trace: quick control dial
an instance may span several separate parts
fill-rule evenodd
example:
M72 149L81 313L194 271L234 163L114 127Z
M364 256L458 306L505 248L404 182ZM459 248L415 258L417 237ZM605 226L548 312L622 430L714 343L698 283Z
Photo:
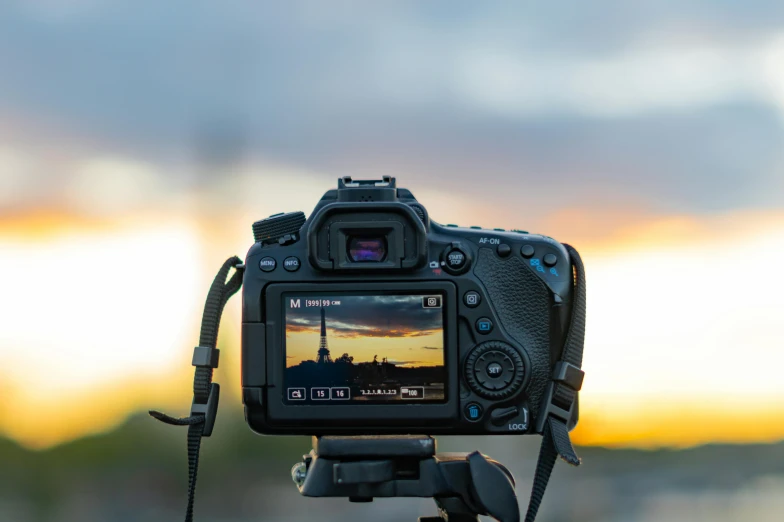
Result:
M306 220L305 214L301 211L285 213L276 214L262 220L255 222L252 226L255 242L287 241L287 235L290 240L295 240L294 235L298 233L300 229Z
M464 369L466 381L474 392L487 399L501 399L512 396L520 389L525 377L525 369L523 359L519 352L509 344L498 341L488 341L477 346L470 352L466 360Z

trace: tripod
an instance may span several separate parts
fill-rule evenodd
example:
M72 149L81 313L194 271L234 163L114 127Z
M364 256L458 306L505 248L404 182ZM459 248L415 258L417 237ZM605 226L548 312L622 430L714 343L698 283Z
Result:
M346 497L353 502L369 502L378 497L411 497L434 498L440 515L433 517L420 517L418 522L479 522L478 515L488 515L501 522L519 522L520 517L513 476L503 465L477 452L436 454L436 442L431 436L379 436L335 437L313 437L313 450L292 468L292 477L302 495L310 497Z

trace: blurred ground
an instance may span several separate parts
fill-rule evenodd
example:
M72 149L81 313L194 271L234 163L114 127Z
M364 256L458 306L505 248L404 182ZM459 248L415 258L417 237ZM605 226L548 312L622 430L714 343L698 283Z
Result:
M684 450L614 450L592 447L577 448L585 464L577 469L558 463L538 520L542 522L676 522L778 522L784 509L784 443L767 445L707 446ZM186 487L185 428L168 427L140 413L115 431L38 452L26 450L8 441L0 442L0 520L18 522L160 522L180 519L184 510ZM220 522L281 521L285 522L367 520L378 522L415 521L418 516L435 514L435 506L430 499L386 499L367 504L352 504L344 499L309 499L300 497L290 479L290 467L311 448L309 437L261 437L249 432L239 410L223 407L213 437L204 440L196 506L197 520ZM441 437L438 442L440 451L480 450L506 464L515 475L522 509L526 508L540 438L536 437Z

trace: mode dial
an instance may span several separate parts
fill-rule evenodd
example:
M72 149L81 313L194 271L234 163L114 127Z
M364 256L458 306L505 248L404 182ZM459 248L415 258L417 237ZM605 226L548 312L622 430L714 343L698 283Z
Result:
M291 235L298 233L302 226L306 220L305 214L298 210L297 212L283 213L276 214L256 222L252 226L254 237L256 242L267 242L279 240Z
M464 369L466 381L474 392L487 399L501 399L512 396L519 390L524 380L525 372L523 359L519 352L509 344L498 341L489 341L478 345L470 352L466 360Z

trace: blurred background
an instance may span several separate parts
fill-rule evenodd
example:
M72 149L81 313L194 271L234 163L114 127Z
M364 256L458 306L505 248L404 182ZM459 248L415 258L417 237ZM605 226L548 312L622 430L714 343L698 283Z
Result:
M532 230L578 247L587 265L589 299L581 422L573 436L585 464L577 470L558 464L539 521L779 521L784 510L784 278L784 2L720 2L703 0L492 3L462 2L118 2L4 0L0 5L0 498L0 521L162 521L182 518L186 488L185 431L156 423L143 412L151 407L185 415L192 396L190 357L207 288L221 261L250 247L252 222L278 211L310 210L341 175L375 179L390 174L415 194L437 222ZM309 438L255 437L244 424L239 394L239 297L229 304L221 329L222 366L215 377L225 390L215 434L203 444L197 521L411 520L436 511L430 500L383 500L367 505L299 498L287 471L311 447ZM482 450L509 465L516 475L522 504L528 501L539 437L439 438L439 450Z

